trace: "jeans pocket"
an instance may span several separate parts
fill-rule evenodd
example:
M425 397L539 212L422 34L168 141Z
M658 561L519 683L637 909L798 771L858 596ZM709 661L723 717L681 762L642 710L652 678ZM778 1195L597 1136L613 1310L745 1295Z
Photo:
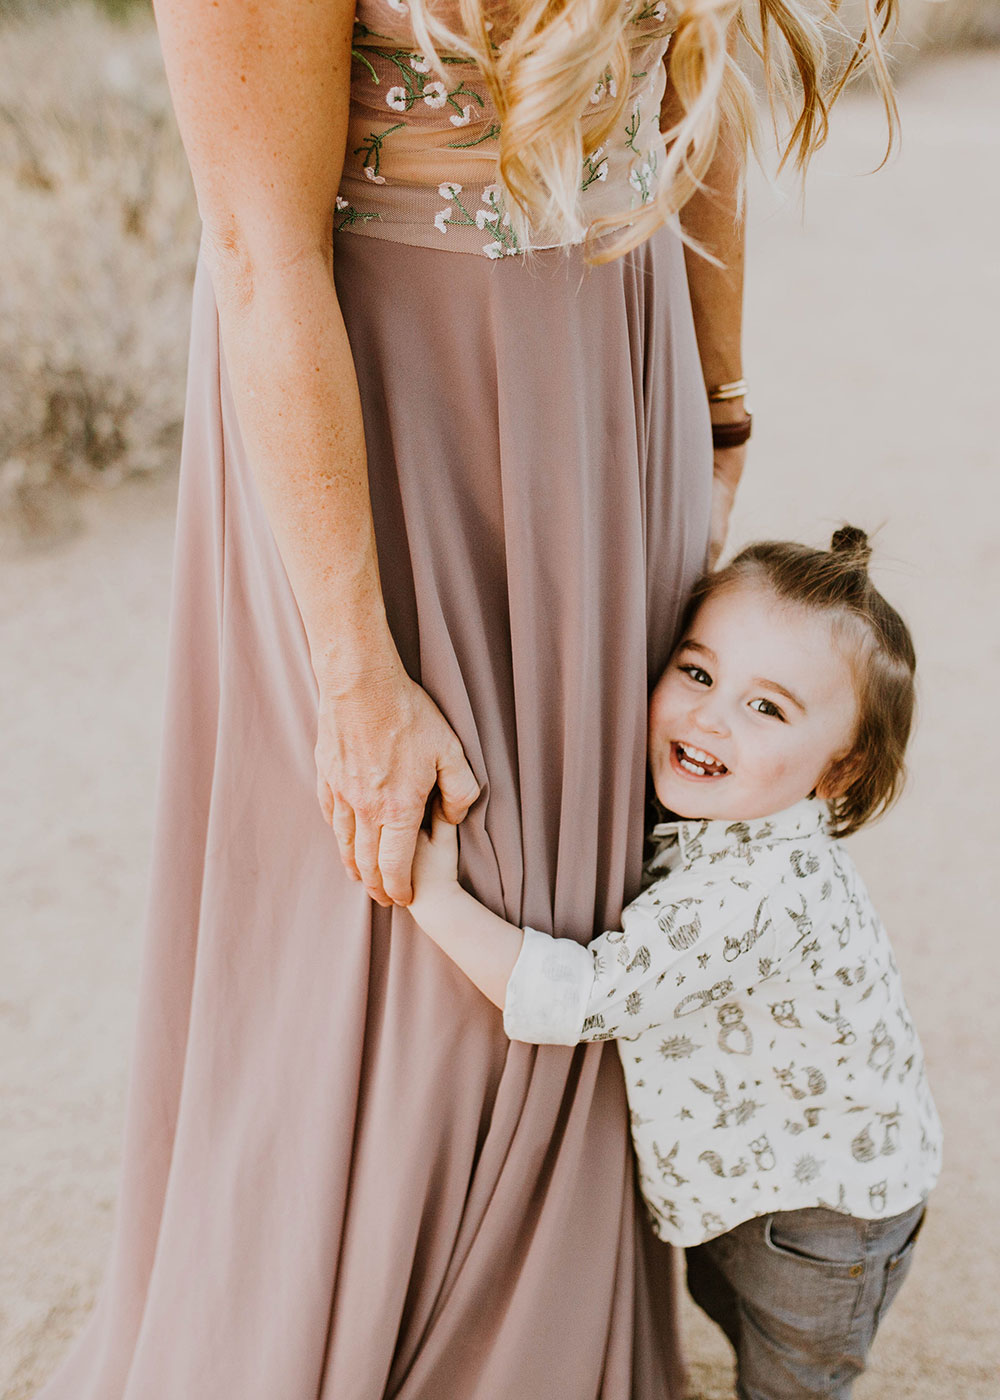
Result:
M755 1333L786 1354L809 1355L820 1365L838 1365L848 1341L863 1291L865 1271L861 1252L855 1257L856 1232L842 1218L839 1242L826 1231L812 1232L809 1221L796 1218L806 1213L788 1212L762 1218L753 1246L726 1262L726 1272L740 1297L745 1316Z
M832 1229L824 1229L821 1218L826 1212L816 1211L780 1212L766 1218L764 1224L764 1242L770 1252L789 1262L815 1270L827 1277L854 1280L860 1279L865 1271L864 1245L853 1230L845 1229L846 1217L833 1215Z
M911 1267L913 1252L926 1215L925 1210L918 1219L909 1237L901 1249L889 1257L886 1263L883 1278L883 1287L875 1318L876 1329L896 1297Z

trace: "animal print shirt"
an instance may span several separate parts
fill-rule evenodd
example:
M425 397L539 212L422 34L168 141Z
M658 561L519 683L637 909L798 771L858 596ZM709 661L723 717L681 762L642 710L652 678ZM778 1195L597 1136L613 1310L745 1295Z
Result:
M808 798L784 813L748 822L680 821L655 826L645 889L623 913L622 930L603 933L587 947L528 929L505 995L504 1024L510 1038L539 1044L617 1039L626 1080L641 1187L659 1237L679 1245L696 1244L770 1211L823 1206L864 1218L899 1214L925 1198L940 1173L940 1126L891 947L861 879L842 846L827 834L827 809Z

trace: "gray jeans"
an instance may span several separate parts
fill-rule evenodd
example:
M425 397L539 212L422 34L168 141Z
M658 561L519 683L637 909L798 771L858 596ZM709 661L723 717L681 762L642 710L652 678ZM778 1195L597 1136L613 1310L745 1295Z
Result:
M739 1400L803 1400L821 1396L831 1400L849 1400L854 1380L862 1373L879 1322L893 1300L909 1268L925 1210L924 1203L888 1219L866 1220L819 1208L774 1213L753 1219L706 1243L687 1250L687 1281L693 1299L726 1333L737 1353Z

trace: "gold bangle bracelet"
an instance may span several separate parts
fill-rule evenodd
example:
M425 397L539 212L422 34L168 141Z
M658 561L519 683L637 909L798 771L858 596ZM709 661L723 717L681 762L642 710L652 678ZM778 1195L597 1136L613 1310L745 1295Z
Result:
M745 379L734 381L716 386L708 390L708 401L713 404L747 396L747 383Z

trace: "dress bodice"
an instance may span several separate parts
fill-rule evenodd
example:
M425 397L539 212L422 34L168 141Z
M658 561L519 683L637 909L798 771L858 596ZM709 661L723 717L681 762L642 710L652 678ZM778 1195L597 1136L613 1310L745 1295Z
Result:
M519 240L506 209L498 172L500 123L479 66L465 56L441 54L448 80L444 82L417 48L406 0L358 0L353 45L351 97L347 151L337 203L336 230L497 258L543 245ZM660 149L659 112L665 81L663 57L669 43L671 22L665 0L650 0L626 25L633 73L628 101L614 133L582 163L581 209L584 222L638 208L653 198ZM601 116L616 96L610 75L598 83L581 118L584 128Z

